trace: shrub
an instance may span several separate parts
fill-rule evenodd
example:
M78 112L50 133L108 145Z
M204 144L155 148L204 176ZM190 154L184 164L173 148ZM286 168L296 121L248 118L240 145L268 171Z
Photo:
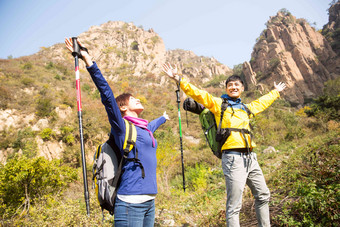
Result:
M33 66L31 62L29 62L25 63L23 66L22 64L22 69L27 70L33 69L32 68Z
M137 41L133 41L131 44L131 49L134 50L138 51L139 49L138 45L139 45Z
M219 87L220 84L224 82L227 78L227 76L222 74L223 75L214 75L212 80L209 81L204 84L203 87L208 87L210 86L215 87Z
M56 74L54 78L57 80L60 80L58 81L62 80L62 77L58 74Z
M52 99L48 97L44 96L40 97L39 97L36 103L36 112L37 116L42 117L46 117L50 116L54 107L52 103Z
M8 103L10 102L12 98L11 91L10 89L2 85L1 87L0 85L0 109L6 109L8 107Z
M53 62L49 62L45 67L47 69L52 69L54 66Z
M333 96L323 95L314 100L314 104L313 102L310 108L306 109L305 112L309 117L313 116L317 118L322 119L327 122L327 121L332 120L339 121L340 117L340 112L339 114L340 106L340 96Z
M75 139L73 134L74 128L69 126L64 126L60 128L61 133L61 137L62 141L69 145L72 145L74 143Z
M289 158L289 162L284 163L277 171L274 178L279 187L278 191L285 199L281 201L282 205L282 213L275 218L278 225L283 226L338 226L339 222L338 210L340 209L338 199L340 195L339 173L340 169L338 162L340 156L339 133L331 133L320 137L314 138L312 142L307 146L299 149Z
M77 178L76 172L67 167L62 166L60 161L58 160L49 161L42 157L38 157L32 159L17 155L8 161L5 166L0 166L0 199L2 206L0 206L0 213L3 218L7 218L20 213L23 214L29 214L30 206L35 203L36 199L53 194L64 189L67 184Z
M30 85L34 84L34 80L32 78L24 77L21 81L21 83L25 85L26 86L32 86Z
M48 128L46 128L42 130L39 135L40 135L43 140L46 141L50 140L57 135L55 133L52 129Z
M37 150L37 145L35 141L35 137L36 133L29 127L23 129L18 131L16 139L13 143L13 147L16 151L21 150L22 150L23 155L29 158L35 157Z

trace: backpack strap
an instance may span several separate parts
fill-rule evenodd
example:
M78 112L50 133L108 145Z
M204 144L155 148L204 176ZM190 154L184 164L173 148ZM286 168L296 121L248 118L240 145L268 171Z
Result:
M126 128L126 134L123 146L124 156L128 157L127 156L127 155L132 149L135 145L136 140L137 136L137 133L136 128L131 122L124 119Z
M247 150L248 150L249 153L250 151L250 146L246 137L245 134L249 134L250 136L250 144L253 138L253 134L247 129L241 128L243 129L235 128L228 128L229 131L233 131L240 132L242 135L245 141Z
M221 130L221 127L224 113L228 106L232 106L231 105L226 98L223 98L223 100L221 106L221 113L220 120L217 132ZM232 108L233 112L234 114L234 111Z
M137 133L135 125L134 125L129 121L125 119L124 118L126 129L126 134L123 146L123 152L124 152L123 156L126 161L132 161L139 165L141 169L142 173L142 178L145 178L145 173L144 168L142 164L138 158L138 150L136 146L135 158L128 158L128 155L129 153L135 145L137 137Z
M230 128L221 128L223 117L224 113L228 106L230 106L233 112L231 116L235 113L233 108L226 98L222 98L223 100L221 106L221 115L219 125L217 130L216 141L220 142L220 148L221 148L229 136L232 130L233 131L240 132L242 135L244 139L246 144L246 148L248 149L248 153L250 151L250 147L252 139L253 139L253 135L248 129ZM244 103L241 103L242 107L243 106L247 113L249 118L252 114L255 118L255 116L250 110ZM245 135L245 134L249 134L250 136L250 145ZM252 125L249 123L251 129L253 129Z
M255 117L255 114L251 111L250 110L244 103L241 103L244 108L246 111L248 115L249 120L252 114L253 117ZM251 123L249 123L250 129L253 130L253 127ZM251 135L252 137L252 134Z
M232 106L231 105L226 98L223 98L223 100L221 106L221 113L219 125L217 129L216 136L216 141L220 143L219 144L218 150L222 150L221 149L223 145L227 139L229 137L230 133L228 129L223 129L221 128L222 124L223 117L224 113L228 106ZM233 111L234 113L234 110Z

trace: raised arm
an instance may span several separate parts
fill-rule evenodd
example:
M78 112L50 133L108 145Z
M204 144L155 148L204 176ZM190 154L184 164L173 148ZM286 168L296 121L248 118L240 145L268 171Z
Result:
M176 81L177 84L180 84L180 88L189 96L202 105L207 108L214 113L216 113L220 111L220 106L222 102L220 98L217 98L213 96L207 92L198 88L190 83L185 79L183 79L178 75L178 71L176 66L173 66L169 63L163 65L163 72L170 78Z
M85 62L86 66L89 67L93 64L92 59L92 58L86 50L80 41L77 38L77 41L80 47L83 47L80 49L80 53L82 57L81 59ZM65 38L65 43L68 50L72 53L74 49L73 50L73 45L72 38Z
M78 44L82 47L80 51L81 51L81 59L86 63L87 69L90 74L92 79L100 93L102 102L105 107L111 127L118 133L125 133L125 125L124 121L121 116L120 111L112 91L109 85L103 76L99 68L97 67L96 63L92 61L92 58L78 39L77 40ZM72 53L73 51L73 45L72 38L65 38L65 43L68 50Z
M247 104L248 107L255 115L263 111L267 108L279 97L280 97L280 92L284 90L286 87L285 83L281 82L278 84L277 85L275 81L274 83L274 89L267 94L254 101L249 104Z
M180 81L180 76L178 74L178 70L176 66L173 66L169 63L165 64L163 64L163 72L170 78L176 81L176 83L179 83Z
M279 92L283 91L286 87L286 84L282 82L279 82L279 84L276 84L276 82L274 82L274 86L275 90L277 90Z

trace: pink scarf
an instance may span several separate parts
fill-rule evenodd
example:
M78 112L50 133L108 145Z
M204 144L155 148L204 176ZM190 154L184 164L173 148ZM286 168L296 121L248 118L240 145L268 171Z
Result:
M148 131L152 139L152 144L154 148L155 146L155 140L152 132L148 129L147 130L148 121L144 119L132 117L133 116L124 116L123 118L133 123L134 125L144 129Z

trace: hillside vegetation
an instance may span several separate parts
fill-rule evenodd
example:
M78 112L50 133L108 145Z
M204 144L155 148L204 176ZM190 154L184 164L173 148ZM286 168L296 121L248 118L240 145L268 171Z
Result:
M216 96L224 93L224 83L227 77L234 73L245 79L248 90L243 93L243 102L248 103L260 97L272 87L274 81L285 81L288 86L280 99L253 120L256 147L255 151L271 192L270 211L272 226L340 226L340 182L339 175L340 145L340 94L339 59L330 47L336 47L338 29L327 26L327 36L332 38L332 45L305 21L295 20L288 11L282 11L270 20L274 23L264 31L265 37L260 37L250 62L237 65L232 70L215 59L196 55L192 51L178 50L166 50L163 40L151 29L147 31L130 23L110 21L102 25L93 27L78 36L88 48L111 87L115 96L127 91L140 100L145 108L140 117L150 121L162 115L165 110L171 119L161 126L154 135L158 142L157 159L158 194L156 200L156 226L225 226L226 188L220 160L214 156L207 145L197 115L181 110L186 190L183 190L178 115L175 83L163 75L161 65L167 61L176 64L181 72L190 82ZM86 214L81 162L74 68L74 60L62 43L43 48L34 55L13 59L0 59L0 226L112 226L114 218L104 211L104 220L93 188L92 175L93 155L98 145L107 140L110 127L100 96L83 63L80 64L80 73L84 138L90 201L90 216ZM241 226L257 226L254 201L250 189L245 187L241 216ZM297 49L297 58L286 61L291 51ZM290 41L290 37L295 37L295 44L281 45L285 41ZM302 68L308 70L286 67L287 63ZM268 53L267 59L261 59L261 53ZM266 65L269 72L257 69ZM303 77L293 77L300 73L306 72ZM181 105L186 96L181 92ZM283 48L273 50L278 45ZM314 93L308 92L312 86ZM332 15L337 12L330 9ZM270 53L278 54L274 58Z
M102 222L101 212L95 197L94 190L90 187L90 200L91 214L87 218L82 184L80 155L73 66L72 62L57 62L45 61L36 56L0 61L0 86L1 108L14 110L24 116L34 113L34 117L26 124L19 122L18 128L8 127L1 130L0 149L7 152L6 162L0 166L0 212L2 225L22 225L26 226L47 225L58 226L81 225L91 226L98 225L111 226L114 218L106 214L106 220ZM301 109L295 109L282 99L275 102L268 110L257 116L254 122L258 157L272 194L270 209L273 226L337 226L339 222L339 144L339 79L327 82L324 95L316 99L314 104ZM177 106L175 92L176 86L170 81L159 87L160 77L144 75L138 77L120 77L116 82L109 81L114 93L130 92L140 99L145 107L142 117L150 120L167 111L171 119L154 134L159 143L157 176L159 193L156 200L156 226L221 226L225 225L225 183L220 161L212 155L204 140L196 114L181 112L184 138L184 151L186 186L186 192L182 188L182 182L178 130ZM91 158L97 145L106 140L109 127L105 111L101 104L99 95L87 73L82 66L81 75L85 148L88 159L87 165L89 186L92 186L92 165ZM256 226L253 200L250 190L246 187L241 218L242 226ZM65 148L57 159L49 160L39 156L37 138L47 143L62 143ZM261 96L255 91L249 91L244 94L244 101L248 102ZM65 110L71 108L71 112L67 118L63 118L55 111L58 107ZM224 91L217 86L203 88L216 95L220 94ZM48 121L47 127L42 127L38 130L33 127L41 118ZM275 151L269 154L263 151L269 146L273 146ZM139 81L149 81L151 85L145 86ZM211 81L224 80L219 75ZM205 83L209 87L217 82Z

